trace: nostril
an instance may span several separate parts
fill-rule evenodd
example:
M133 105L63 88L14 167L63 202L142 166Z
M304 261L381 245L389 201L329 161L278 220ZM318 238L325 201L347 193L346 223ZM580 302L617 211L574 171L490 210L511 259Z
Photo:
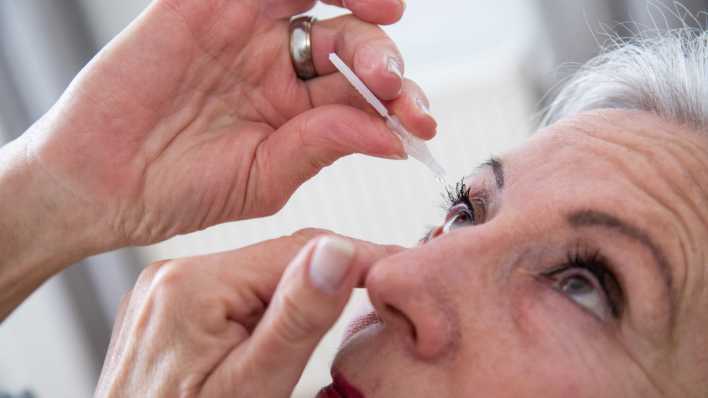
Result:
M443 356L455 349L459 329L448 317L442 316L442 311L434 311L426 310L424 306L413 306L404 311L398 306L390 304L384 304L380 313L382 321L386 326L400 337L399 341L416 357L425 360L434 360Z
M416 328L413 322L402 311L390 304L386 304L385 307L387 311L395 318L401 319L407 326L409 330L410 335L414 344L417 340L417 333Z

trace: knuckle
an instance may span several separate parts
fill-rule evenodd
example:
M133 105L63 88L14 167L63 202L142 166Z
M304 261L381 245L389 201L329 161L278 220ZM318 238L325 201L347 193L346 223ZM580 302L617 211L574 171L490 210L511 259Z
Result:
M162 268L166 266L171 260L162 260L153 263L148 266L144 268L139 277L139 281L145 282L149 282L153 280L155 276L160 270Z
M287 294L282 296L280 303L280 309L279 313L284 315L279 318L279 320L274 327L274 331L283 342L288 343L295 344L311 337L321 331L323 326L313 315L315 311L309 311L299 304L295 298Z
M193 266L189 261L179 260L171 260L154 265L155 269L150 271L154 274L149 284L151 293L159 295L173 296L184 290L184 285L189 284L193 277Z

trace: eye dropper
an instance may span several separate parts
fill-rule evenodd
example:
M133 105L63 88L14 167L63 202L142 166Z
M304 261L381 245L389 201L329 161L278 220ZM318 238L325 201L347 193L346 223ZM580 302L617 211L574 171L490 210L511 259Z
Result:
M442 166L436 161L424 141L408 132L400 121L395 115L391 115L388 110L384 105L371 91L363 82L346 64L337 54L332 53L328 56L330 60L356 90L386 121L387 127L399 137L407 154L416 159L428 167L435 175L437 180L442 184L446 184L446 173Z

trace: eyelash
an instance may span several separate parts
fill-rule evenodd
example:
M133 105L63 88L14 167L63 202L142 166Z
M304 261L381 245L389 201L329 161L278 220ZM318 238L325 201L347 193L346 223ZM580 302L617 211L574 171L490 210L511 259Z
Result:
M596 250L587 250L579 246L568 252L566 259L563 264L548 271L542 275L551 281L556 276L571 270L578 269L587 271L596 279L603 291L609 305L612 316L617 319L621 317L623 306L623 292L615 276L610 269L606 259Z
M463 180L460 180L454 187L450 186L446 188L445 202L444 209L447 211L456 206L462 204L466 205L468 208L472 208L472 205L470 201L470 188L468 188Z
M579 244L573 249L568 252L566 258L562 264L542 274L547 279L552 281L554 277L573 270L584 270L593 276L601 288L612 315L616 320L621 317L624 301L622 289L604 256L597 250L589 250ZM471 190L462 180L453 186L449 186L444 195L445 202L442 209L449 215L456 206L463 206L474 214L476 208L471 199ZM486 200L483 196L472 200L486 212ZM434 230L433 226L420 242L424 243L429 240Z
M451 211L457 206L463 205L467 209L469 209L474 215L474 209L481 207L483 212L486 212L486 198L481 196L475 200L476 207L470 199L470 194L471 190L465 183L463 178L453 186L451 185L447 187L443 195L444 203L440 206L447 215L446 218L449 216ZM418 242L422 244L425 243L431 239L433 233L437 227L435 226L428 226L425 234Z

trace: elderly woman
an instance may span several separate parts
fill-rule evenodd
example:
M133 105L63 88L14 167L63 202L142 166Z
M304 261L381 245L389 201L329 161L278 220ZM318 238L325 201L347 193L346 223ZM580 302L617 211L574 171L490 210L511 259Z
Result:
M705 397L708 393L708 360L706 260L708 243L708 105L708 34L683 31L622 46L594 60L571 81L549 110L546 127L518 149L490 160L451 190L448 216L415 249L381 246L311 230L231 252L163 262L148 267L121 308L96 395L138 397L288 397L319 340L337 318L355 286L366 288L376 311L354 322L332 366L333 384L321 390L319 397ZM106 139L142 144L140 155L120 150L117 159L139 166L151 164L141 182L158 180L195 145L207 152L213 135L194 140L194 131L171 138L172 126L219 128L230 122L241 129L250 119L211 118L224 103L202 108L196 105L202 112L185 119L164 109L162 123L147 140L106 135ZM105 186L104 197L116 200L114 228L151 240L203 224L180 224L173 201L183 200L194 209L210 198L169 185L165 187L183 194L172 197L141 196L143 207L130 207L132 190L119 190L132 176L107 168L99 175L113 177L117 185ZM187 28L219 38L219 26L199 24L189 19L169 19L186 11L179 4L194 6L206 15L216 9L220 18L238 12L229 5L252 3L210 2L217 8L197 7L203 3L162 1L144 17L173 22L177 33ZM260 192L235 199L241 205L221 213L203 214L207 223L261 214L279 206L285 198L270 198L268 209L253 209ZM370 147L333 150L325 160L356 150L388 157L400 156L400 148L369 131ZM430 136L430 125L411 110L404 121L422 136ZM257 136L288 137L269 130L265 119L247 129ZM404 110L420 92L410 87L396 103ZM339 109L355 129L365 115ZM256 162L270 177L290 172ZM239 49L206 46L213 54L222 55ZM18 298L28 287L21 284L4 295ZM384 92L391 89L383 75L372 77ZM90 185L91 179L58 186L68 189ZM281 147L269 146L257 154L277 156ZM264 177L244 187L256 189L272 181ZM65 153L41 142L38 148L53 148L43 159ZM284 195L304 179L297 172ZM75 95L91 94L91 86L84 83ZM369 19L374 9L358 10L360 17ZM369 123L360 133L383 126ZM277 111L269 123L280 125ZM46 179L67 174L41 174ZM110 64L98 64L116 74ZM28 258L38 262L43 252ZM83 200L80 189L73 196Z
M366 288L376 311L354 322L332 366L333 384L320 392L319 397L705 397L708 393L706 249L708 245L708 107L708 34L683 31L620 46L589 63L567 86L549 109L545 128L518 149L490 160L452 189L447 217L414 249L375 246L330 235L311 240L319 232L309 231L230 253L172 261L155 265L146 270L119 321L99 390L107 395L284 397L289 394L314 346L336 317L355 285Z

